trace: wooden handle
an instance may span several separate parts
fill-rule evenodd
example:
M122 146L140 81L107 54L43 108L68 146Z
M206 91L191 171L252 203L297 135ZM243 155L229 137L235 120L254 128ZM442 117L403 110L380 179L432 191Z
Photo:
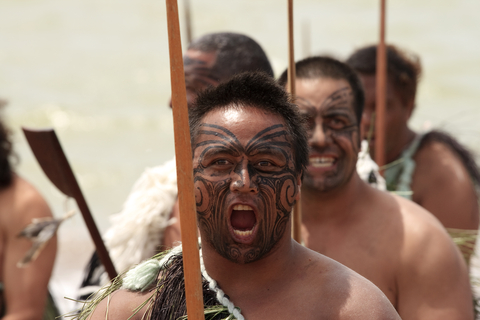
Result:
M288 0L288 37L289 59L287 75L287 90L291 95L294 100L295 98L296 91L295 86L295 66L294 45L293 22L293 0ZM301 199L299 199L294 206L293 210L292 219L292 235L293 239L300 243L302 242L301 235Z
M91 237L95 245L99 257L110 279L116 278L117 273L99 232L92 215L77 181L54 130L50 129L37 130L22 128L28 142L36 158L42 169L52 183L63 193L75 199L78 207L83 217Z
M188 110L184 74L177 0L166 0L168 29L172 98L172 106L174 125L175 151L176 155L178 193L183 251L183 260L188 320L199 320L204 318L203 289L202 291L197 230L196 207L195 203L194 190L192 156L188 118Z
M385 12L386 0L380 0L380 37L377 49L376 74L376 93L375 140L375 160L379 167L385 166L386 162L385 140L386 132L385 117L386 107L387 68L386 61L385 31Z

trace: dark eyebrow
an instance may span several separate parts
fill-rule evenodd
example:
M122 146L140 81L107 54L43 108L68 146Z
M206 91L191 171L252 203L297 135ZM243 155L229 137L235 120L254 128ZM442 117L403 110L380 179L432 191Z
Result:
M255 156L260 154L261 155L269 155L274 157L283 158L287 158L287 156L286 151L278 147L273 147L269 145L263 145L250 151L250 154Z
M206 158L213 157L220 155L228 155L233 156L235 157L239 155L238 151L228 148L221 146L214 146L206 148L202 153L201 156L202 159Z

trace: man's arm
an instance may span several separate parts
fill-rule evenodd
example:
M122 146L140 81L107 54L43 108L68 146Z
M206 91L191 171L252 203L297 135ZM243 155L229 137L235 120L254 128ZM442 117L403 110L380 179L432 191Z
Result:
M414 320L418 319L427 320L441 319L460 320L473 319L472 293L470 288L468 272L466 265L458 250L438 221L427 212L413 203L402 200L402 210L412 212L404 217L404 246L401 252L401 263L397 280L399 293L397 307L400 316L405 320Z
M5 300L7 313L2 320L42 319L45 307L49 281L53 267L57 248L56 237L52 238L46 245L36 260L23 268L18 268L16 265L30 248L32 244L30 240L17 237L21 230L35 218L52 217L51 211L41 195L29 184L19 177L14 177L15 181L8 192L12 204L8 212L2 212L2 228L5 236L4 243L3 279L5 291Z
M459 157L456 156L449 147L442 143L433 141L427 144L419 150L415 156L416 166L412 181L413 201L426 209L438 218L443 225L447 228L469 229L474 230L478 229L479 223L479 212L477 196L471 178Z

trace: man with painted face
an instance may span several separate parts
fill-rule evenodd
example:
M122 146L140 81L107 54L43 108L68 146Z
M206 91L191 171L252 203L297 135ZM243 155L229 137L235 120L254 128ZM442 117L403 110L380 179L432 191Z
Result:
M473 319L472 295L466 265L457 249L437 219L423 208L408 200L373 188L361 179L355 171L360 142L359 126L364 102L364 94L360 80L353 70L345 64L331 58L321 57L311 57L296 63L296 102L307 121L310 151L309 160L302 188L302 238L307 247L336 260L369 279L383 291L403 319ZM285 86L287 76L284 72L278 81Z
M291 238L291 211L300 194L301 177L308 160L307 138L302 119L295 105L291 103L287 94L271 77L261 73L245 73L200 94L190 115L194 178L196 203L202 246L204 285L204 301L211 306L222 305L214 298L219 296L224 304L232 303L239 308L217 314L213 319L225 319L232 313L236 319L400 319L385 295L369 281L339 263L300 245ZM134 309L153 297L132 319L142 319L146 313L146 319L177 319L185 314L184 288L180 285L175 286L170 273L181 260L180 253L170 258L171 264L160 275L156 287L138 287L133 291L123 290L115 291L98 304L92 313L83 313L80 319L104 320L107 314L109 319L126 319L134 313ZM182 278L181 270L172 277ZM142 268L137 266L131 274Z
M118 272L122 272L148 258L163 249L172 247L175 242L181 240L179 221L175 203L177 199L177 194L175 160L172 160L163 165L152 168L147 168L135 184L124 205L123 210L112 218L112 225L104 236L107 247ZM198 93L211 86L215 86L236 74L247 71L263 71L273 78L273 70L265 53L259 44L248 36L236 33L212 33L201 37L193 41L189 46L184 56L184 64L187 98L189 108L193 104ZM84 300L97 288L108 281L107 275L101 263L95 253L87 267L84 279L79 292L79 299Z
M457 243L463 243L460 247L467 261L474 251L475 237L479 224L479 211L476 187L480 185L480 174L473 155L448 134L436 130L424 133L418 133L409 128L408 121L414 109L416 91L421 72L419 57L407 53L393 46L387 46L387 71L388 75L387 88L386 131L386 162L391 163L384 172L388 190L402 192L401 194L425 208L437 217ZM365 109L362 120L362 127L365 139L372 124L371 119L375 109L376 81L376 46L368 46L358 50L351 55L347 62L359 75L365 89ZM370 151L373 157L375 152L373 135L370 145Z

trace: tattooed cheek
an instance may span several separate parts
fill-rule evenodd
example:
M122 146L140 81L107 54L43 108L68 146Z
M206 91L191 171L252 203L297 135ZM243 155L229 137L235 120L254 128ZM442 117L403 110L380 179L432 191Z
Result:
M207 209L209 206L209 201L211 197L211 196L208 195L208 191L207 187L204 182L200 180L195 182L195 196L197 211L200 214L204 214Z

